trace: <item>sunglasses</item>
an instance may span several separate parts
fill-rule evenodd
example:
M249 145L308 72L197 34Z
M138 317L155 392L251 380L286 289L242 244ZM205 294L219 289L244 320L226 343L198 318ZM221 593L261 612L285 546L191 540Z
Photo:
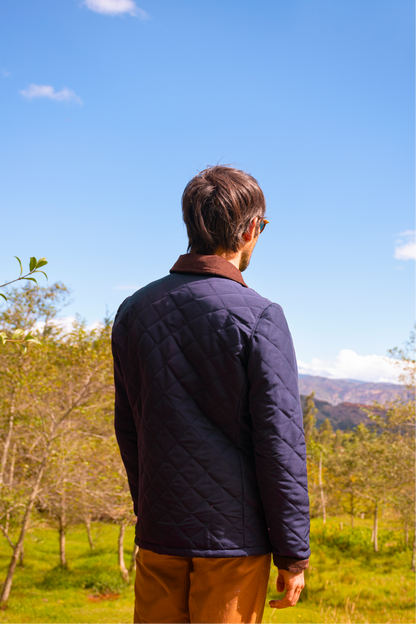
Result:
M261 234L265 228L265 226L270 222L266 219L262 218L258 220L260 232Z

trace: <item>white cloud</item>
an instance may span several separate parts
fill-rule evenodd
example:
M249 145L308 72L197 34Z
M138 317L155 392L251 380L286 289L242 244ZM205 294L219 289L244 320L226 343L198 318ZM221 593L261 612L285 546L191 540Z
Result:
M313 358L310 363L305 363L298 360L298 365L299 373L303 374L314 375L335 379L351 379L369 382L378 382L399 383L398 377L400 366L394 364L398 361L387 356L373 355L359 355L355 351L348 349L342 349L334 359L330 360L324 360L317 358Z
M76 320L76 317L72 316L68 316L60 318L49 321L49 325L51 325L62 330L63 333L67 333L71 331ZM40 321L36 322L31 331L37 331L42 332L46 322Z
M62 333L66 334L72 331L73 327L77 320L75 316L68 316L59 318L49 321L49 325L51 325L62 330ZM102 322L98 321L94 321L86 326L86 329L89 331L96 329L102 326ZM36 323L31 329L31 331L36 331L42 332L46 323L42 321Z
M149 18L148 14L137 6L133 0L84 0L84 5L89 9L95 12L103 14L112 15L128 14L135 17L139 17L140 19L145 20Z
M394 256L396 259L403 260L416 259L416 249L415 230L408 230L399 234L401 238L397 239L395 251Z
M82 101L75 93L75 92L67 88L64 88L60 91L55 91L54 87L47 85L42 85L30 84L28 88L20 91L20 94L27 99L42 98L51 99L57 101L72 101L82 105Z

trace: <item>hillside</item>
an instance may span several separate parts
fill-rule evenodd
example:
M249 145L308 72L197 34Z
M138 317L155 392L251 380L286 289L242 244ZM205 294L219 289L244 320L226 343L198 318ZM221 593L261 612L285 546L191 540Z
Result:
M315 406L318 410L316 417L316 426L318 427L328 418L331 422L334 430L338 429L345 430L351 429L362 422L368 425L371 421L361 407L369 407L364 405L345 402L337 405L333 405L326 401L315 399ZM304 406L306 397L302 394L301 397L302 409Z
M373 383L347 379L331 379L323 377L299 374L299 391L301 395L308 395L315 389L315 398L328 403L334 406L344 403L362 404L371 405L374 400L384 403L395 398L398 393L404 396L410 396L408 391L402 386L398 384L388 383Z

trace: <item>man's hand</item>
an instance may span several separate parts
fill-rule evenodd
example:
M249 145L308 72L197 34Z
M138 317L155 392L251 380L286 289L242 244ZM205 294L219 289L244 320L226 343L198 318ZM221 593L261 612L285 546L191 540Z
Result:
M279 600L273 600L269 601L270 607L275 608L280 608L280 609L288 607L295 606L299 598L301 592L305 585L304 575L303 571L299 573L295 574L285 570L279 570L279 572L276 585L278 593L282 593L286 588L286 593L284 598Z

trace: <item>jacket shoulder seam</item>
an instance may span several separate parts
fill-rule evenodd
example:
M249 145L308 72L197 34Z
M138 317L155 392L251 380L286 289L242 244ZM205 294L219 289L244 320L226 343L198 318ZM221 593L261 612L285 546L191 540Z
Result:
M271 302L264 308L259 312L258 316L255 321L253 328L251 332L249 340L251 341L257 328L259 322L264 313L272 306L277 304Z

